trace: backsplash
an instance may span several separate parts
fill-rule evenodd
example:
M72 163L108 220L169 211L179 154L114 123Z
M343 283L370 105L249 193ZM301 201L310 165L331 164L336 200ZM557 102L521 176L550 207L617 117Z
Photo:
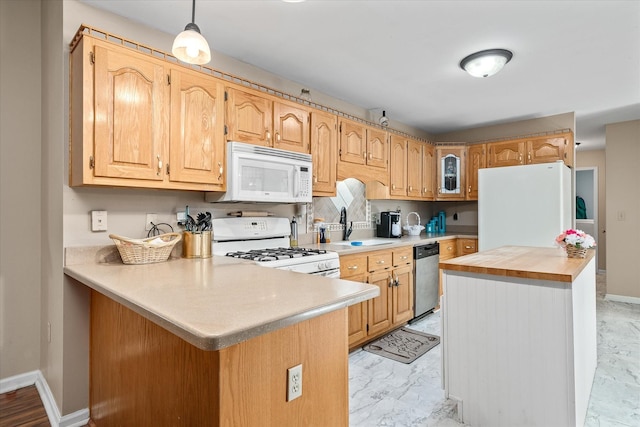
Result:
M312 204L308 205L307 210L307 232L314 231L314 218L322 218L328 227L329 231L343 230L343 226L339 224L341 208L345 207L347 211L347 220L349 223L353 221L353 229L369 229L373 228L371 217L371 204L365 197L365 185L357 179L350 178L337 183L337 195L334 197L314 197Z

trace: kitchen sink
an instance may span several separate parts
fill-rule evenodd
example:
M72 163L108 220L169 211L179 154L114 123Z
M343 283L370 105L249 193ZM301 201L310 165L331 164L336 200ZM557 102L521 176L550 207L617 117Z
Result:
M351 246L373 246L390 244L396 241L393 241L377 239L369 239L367 240L341 241L339 242L331 242L332 245Z

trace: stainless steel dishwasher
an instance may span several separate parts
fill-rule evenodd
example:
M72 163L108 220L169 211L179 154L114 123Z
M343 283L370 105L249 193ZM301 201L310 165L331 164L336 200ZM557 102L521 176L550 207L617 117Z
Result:
M414 248L414 321L424 316L431 311L437 306L438 302L439 272L439 243L432 243L416 246Z

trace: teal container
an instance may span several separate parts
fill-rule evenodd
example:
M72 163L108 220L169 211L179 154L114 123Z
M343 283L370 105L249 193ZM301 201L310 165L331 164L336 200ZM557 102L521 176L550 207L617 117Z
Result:
M439 232L441 233L445 233L446 231L446 214L444 211L440 211L438 215L438 222Z

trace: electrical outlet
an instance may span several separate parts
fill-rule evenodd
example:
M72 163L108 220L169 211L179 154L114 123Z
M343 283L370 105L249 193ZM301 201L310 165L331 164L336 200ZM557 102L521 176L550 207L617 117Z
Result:
M182 223L186 222L187 217L185 211L180 211L182 212L177 212L176 217L176 219L178 223Z
M294 400L302 395L302 363L287 370L288 375L287 386L287 401Z
M157 214L153 213L147 213L146 215L146 219L145 230L149 231L152 227L152 225L151 223L157 224L158 223L157 218Z

